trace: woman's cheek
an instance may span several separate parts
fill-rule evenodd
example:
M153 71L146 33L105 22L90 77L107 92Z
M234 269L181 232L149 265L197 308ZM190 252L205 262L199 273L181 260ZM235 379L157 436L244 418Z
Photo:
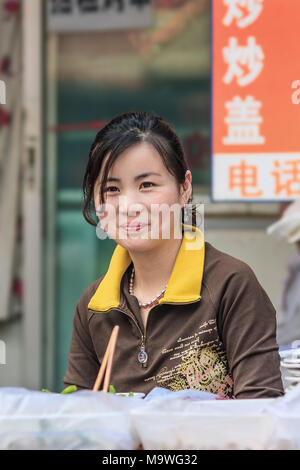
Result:
M153 201L153 203L160 204L165 204L170 205L170 206L179 202L177 191L169 189L171 190L154 193L154 191L151 196L151 201Z

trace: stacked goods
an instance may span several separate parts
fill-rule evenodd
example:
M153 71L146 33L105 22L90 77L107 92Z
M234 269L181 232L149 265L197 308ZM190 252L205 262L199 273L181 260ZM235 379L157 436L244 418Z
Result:
M285 390L286 392L290 390L297 385L300 381L300 350L296 351L293 351L281 360L281 367L284 371L284 383L288 385Z

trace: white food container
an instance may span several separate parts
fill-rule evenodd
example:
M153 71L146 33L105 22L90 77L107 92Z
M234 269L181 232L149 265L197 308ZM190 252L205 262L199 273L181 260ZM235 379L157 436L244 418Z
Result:
M143 406L131 411L134 425L145 450L206 450L210 449L215 450L243 449L262 450L271 447L275 433L275 425L271 417L264 413L264 408L272 403L274 399L208 400L199 401L179 399L170 399L166 397L145 402Z
M130 411L133 408L142 404L143 400L135 397L121 397L111 393L95 392L88 390L83 390L68 394L49 393L29 390L22 388L0 388L0 449L61 450L69 449L92 450L129 450L137 448L140 442L132 426Z

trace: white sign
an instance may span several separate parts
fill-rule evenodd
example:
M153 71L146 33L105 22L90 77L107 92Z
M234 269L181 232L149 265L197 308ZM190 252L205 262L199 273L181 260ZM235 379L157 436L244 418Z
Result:
M213 163L213 176L215 184L214 196L218 200L255 200L262 199L266 201L274 201L293 200L300 195L300 153L277 153L253 153L217 154Z
M116 30L119 29L134 29L152 26L153 18L152 0L48 0L48 30L56 32L74 32Z

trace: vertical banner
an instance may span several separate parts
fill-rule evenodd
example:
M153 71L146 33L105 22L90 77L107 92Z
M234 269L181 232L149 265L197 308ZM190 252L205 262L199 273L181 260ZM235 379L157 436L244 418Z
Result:
M211 196L213 201L286 201L300 198L300 35L299 30L300 0L212 0L212 177Z

